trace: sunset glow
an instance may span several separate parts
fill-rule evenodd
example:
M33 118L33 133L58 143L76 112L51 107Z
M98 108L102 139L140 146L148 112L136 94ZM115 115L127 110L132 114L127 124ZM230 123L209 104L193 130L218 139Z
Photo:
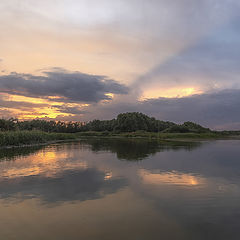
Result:
M88 164L84 161L79 161L75 163L71 162L64 162L68 157L65 152L58 152L57 155L55 151L39 151L38 153L30 157L26 157L17 162L15 167L4 168L0 170L0 175L5 178L14 179L23 177L41 175L47 177L52 177L64 171L74 169L86 169ZM110 178L110 174L106 174L106 178Z
M139 173L139 175L144 183L147 184L157 185L166 184L184 186L195 186L204 184L204 179L201 177L197 177L189 174L185 174L176 172L162 173L153 173L149 172L146 170L140 170Z
M15 117L21 120L38 118L43 119L75 121L88 121L94 119L114 118L119 112L139 111L160 118L180 122L191 120L213 128L224 128L235 129L240 125L239 116L233 113L235 107L239 106L240 83L238 78L239 74L239 30L237 26L240 5L237 1L206 1L202 3L195 1L171 4L163 0L150 2L123 1L119 2L104 0L100 2L95 0L90 2L73 0L69 1L63 0L57 2L53 0L36 2L31 0L13 1L2 0L0 4L1 13L0 20L1 41L0 52L0 117L6 118ZM225 118L219 118L222 105L227 113ZM193 21L188 21L190 15Z
M148 90L143 93L143 96L141 96L140 100L144 100L154 98L178 98L190 96L196 94L201 94L202 92L198 90L197 91L194 87L191 87L187 88L178 88L162 89Z

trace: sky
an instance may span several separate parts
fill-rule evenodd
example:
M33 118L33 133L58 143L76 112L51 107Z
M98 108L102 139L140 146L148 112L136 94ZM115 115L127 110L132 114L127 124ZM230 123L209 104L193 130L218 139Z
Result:
M51 120L76 121L87 121L95 119L111 119L123 112L139 111L159 119L177 122L193 121L214 129L240 129L240 66L240 2L236 0L136 0L40 0L0 0L0 117L5 118L13 117L23 120L37 118Z

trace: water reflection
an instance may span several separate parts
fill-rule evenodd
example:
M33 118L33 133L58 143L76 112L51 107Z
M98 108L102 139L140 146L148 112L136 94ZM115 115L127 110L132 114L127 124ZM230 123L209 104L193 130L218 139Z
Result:
M240 141L216 141L200 143L174 142L160 142L144 140L106 139L87 139L81 141L62 144L56 144L27 150L13 149L4 150L5 155L1 152L1 158L8 161L0 161L0 239L92 239L134 239L141 240L150 239L190 240L194 239L219 240L237 240L240 233L240 204L240 174L239 147Z
M14 160L16 158L23 156L23 157L26 156L30 155L38 151L43 148L45 147L43 146L35 146L31 147L27 147L5 148L1 148L0 151L0 162L3 161L10 160Z
M177 141L179 142L173 141L154 141L142 139L101 139L103 140L95 139L86 139L81 141L82 144L90 145L92 151L96 152L103 151L109 151L117 154L117 158L121 160L135 161L142 160L148 157L157 153L157 152L173 150L176 151L184 149L190 151L195 149L201 146L201 142L191 142Z
M190 174L186 174L179 172L174 171L170 172L151 172L147 170L141 169L139 171L139 175L141 178L144 184L162 185L169 184L183 186L198 186L202 185L205 181L206 180L202 177L198 176L194 176Z
M92 168L93 169L85 169L69 171L70 170L64 171L54 177L47 177L35 174L27 176L20 178L15 178L10 181L6 179L0 182L0 187L1 191L0 196L1 199L10 198L16 198L20 200L31 198L38 198L44 203L55 203L67 201L83 201L91 199L96 199L104 197L104 195L116 192L118 190L127 184L126 179L114 179L106 178L105 173Z

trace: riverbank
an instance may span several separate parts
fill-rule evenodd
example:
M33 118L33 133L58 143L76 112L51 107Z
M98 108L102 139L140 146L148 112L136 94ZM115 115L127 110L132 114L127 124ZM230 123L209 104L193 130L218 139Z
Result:
M89 132L67 133L50 133L38 131L11 131L7 132L0 132L0 148L7 147L24 146L28 146L51 143L70 140L75 140L83 138L93 138L97 137L106 138L142 138L164 140L201 140L234 139L240 139L239 133L234 135L227 132L219 132L197 133L162 133L142 132L142 131L126 133L100 132Z
M0 147L21 146L33 145L49 143L58 141L73 140L79 137L75 134L67 133L50 133L38 131L9 131L7 132L0 132Z
M228 131L222 132L217 132L211 131L213 132L199 133L173 133L151 132L138 131L134 132L125 132L121 133L107 132L85 132L75 133L80 137L114 137L135 138L143 138L158 139L162 140L175 139L194 139L198 140L204 139L202 140L213 139L232 139L239 138L240 140L240 134L238 133L234 134L231 132L226 132Z

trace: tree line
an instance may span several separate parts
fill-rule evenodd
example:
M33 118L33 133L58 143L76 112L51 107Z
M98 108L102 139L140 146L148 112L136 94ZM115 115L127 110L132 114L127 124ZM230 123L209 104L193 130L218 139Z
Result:
M190 132L201 133L208 132L211 130L200 125L192 122L186 122L182 124L178 124L171 122L158 120L153 117L150 117L142 113L136 112L129 112L127 113L122 113L117 116L117 118L110 120L94 120L86 123L80 122L49 121L37 119L33 120L25 121L19 121L16 119L0 119L0 131L32 130L38 130L46 132L54 132L71 133L89 131L95 131L102 132L104 131L120 133L121 132L134 132L138 131L155 132L164 132L183 133Z
M0 119L0 131L18 131L29 130L27 131L37 130L45 132L67 133L71 133L80 132L81 128L84 123L80 122L73 122L53 121L49 121L37 119L25 121L20 121L16 119L10 118L12 119Z

